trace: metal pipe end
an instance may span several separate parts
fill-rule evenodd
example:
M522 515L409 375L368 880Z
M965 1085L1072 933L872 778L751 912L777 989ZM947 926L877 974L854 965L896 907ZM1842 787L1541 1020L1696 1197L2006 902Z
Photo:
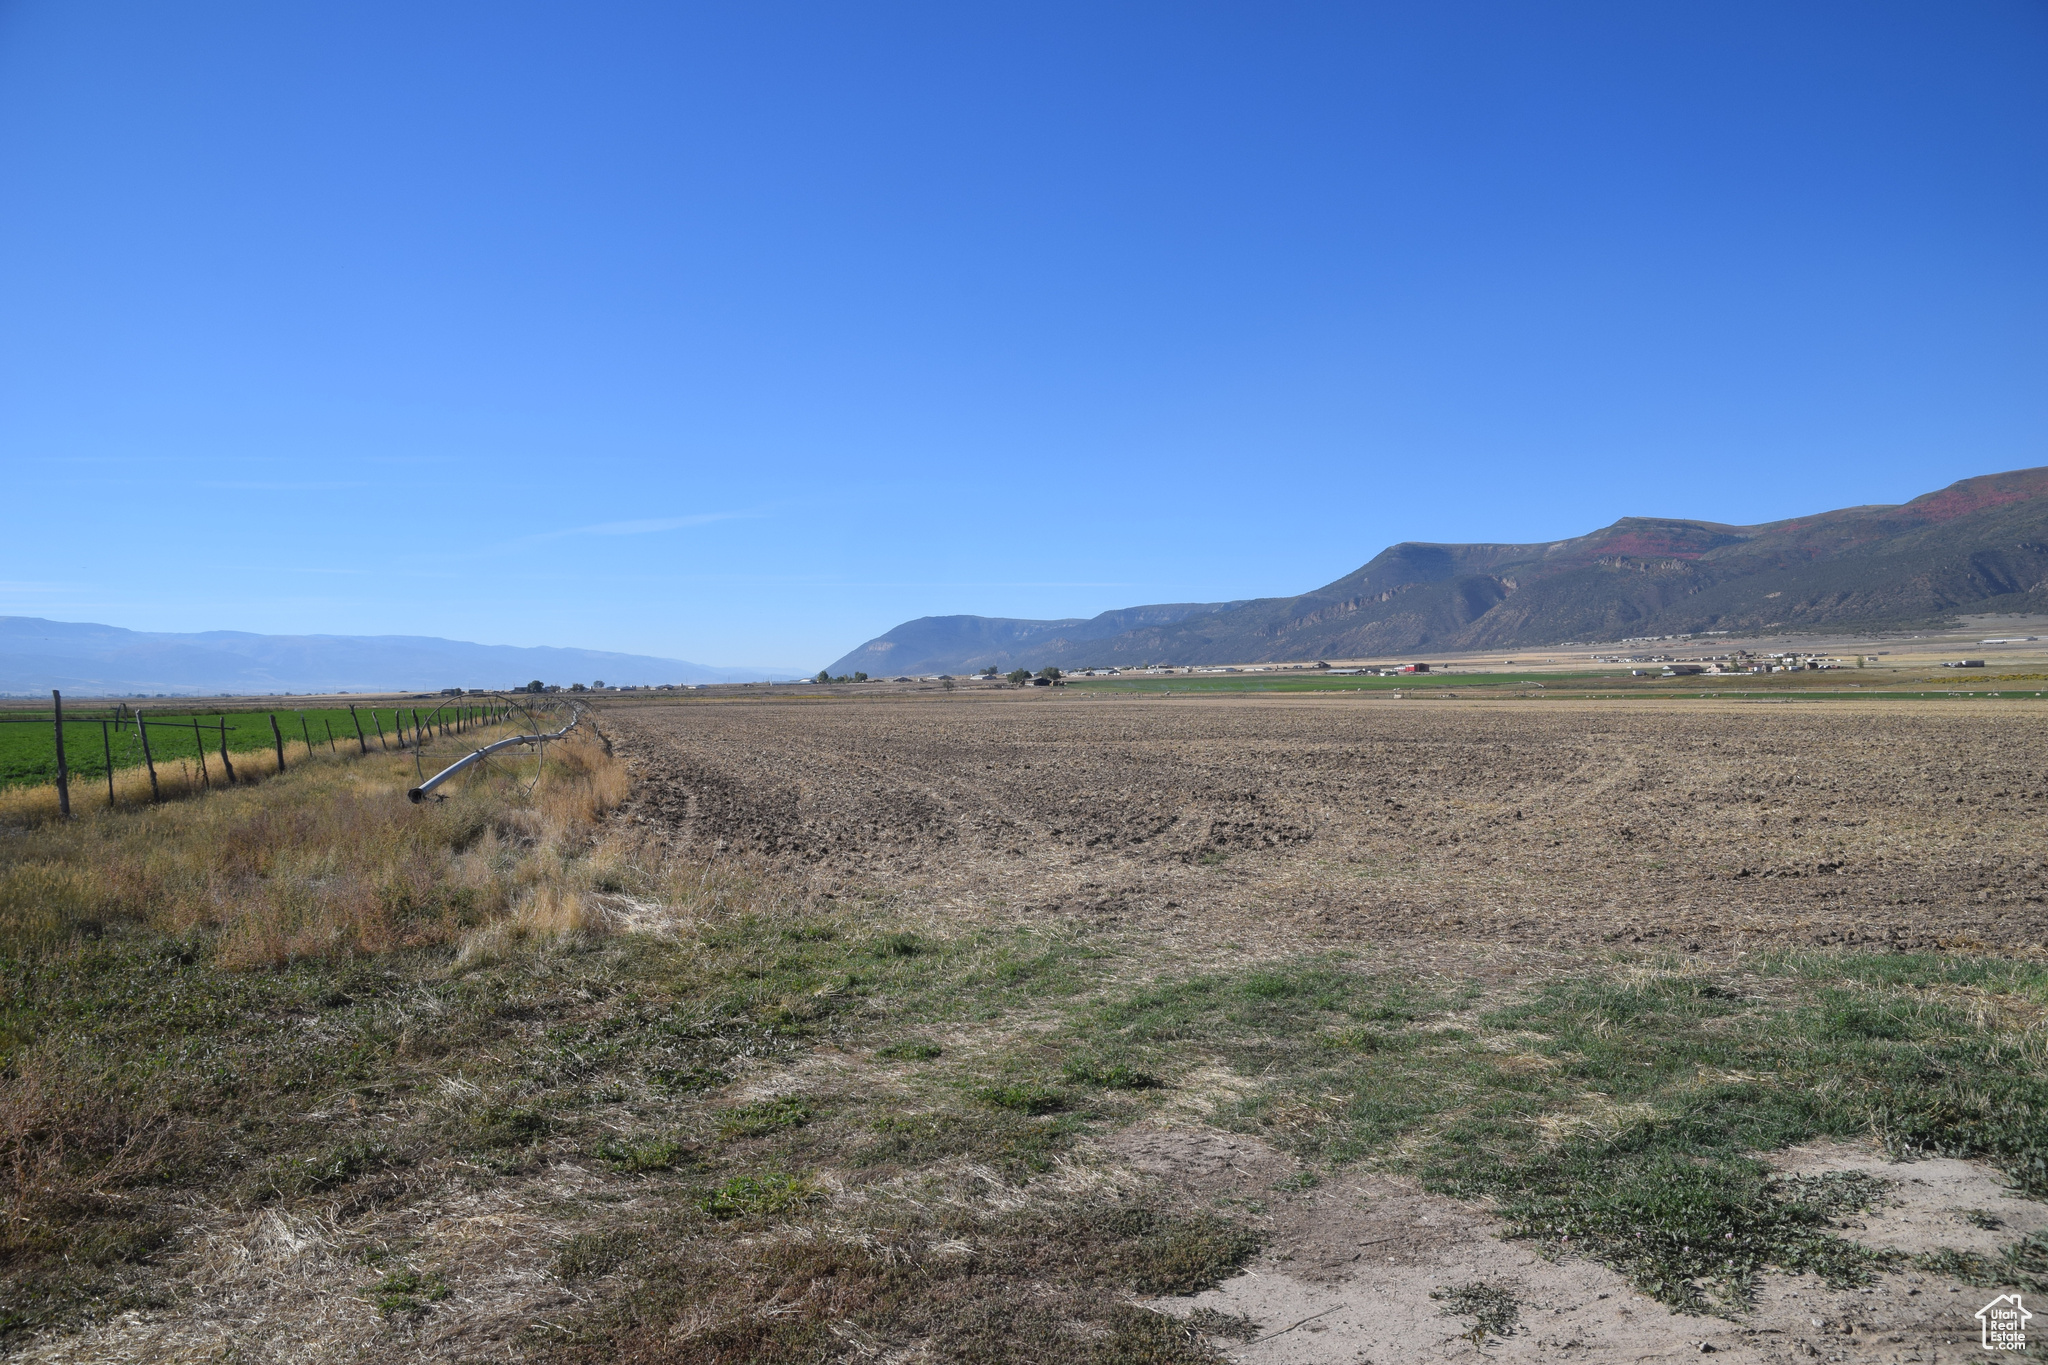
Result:
M408 790L406 794L409 801L415 804L423 803L426 798L427 794L423 789L416 787Z

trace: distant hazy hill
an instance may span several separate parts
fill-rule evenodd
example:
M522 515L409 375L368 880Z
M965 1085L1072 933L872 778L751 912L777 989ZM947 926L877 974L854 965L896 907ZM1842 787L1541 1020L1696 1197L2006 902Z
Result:
M1712 630L1735 631L1929 625L1960 613L2048 611L2048 467L1971 478L1899 506L1857 507L1757 526L1629 517L1585 536L1541 545L1399 543L1342 579L1300 596L1204 606L1139 607L1080 622L1001 621L965 616L912 621L847 654L832 671L969 672L992 663L1001 668L1166 662L1187 664L1384 656L1416 651L1504 648ZM1112 628L1083 635L1101 621Z
M565 648L489 646L429 637L274 636L222 631L184 634L139 632L99 624L59 622L27 617L0 617L0 693L45 693L53 687L81 695L408 691L449 687L510 688L534 679L561 684L602 680L613 685L744 681L793 676L788 670L708 667L678 660Z

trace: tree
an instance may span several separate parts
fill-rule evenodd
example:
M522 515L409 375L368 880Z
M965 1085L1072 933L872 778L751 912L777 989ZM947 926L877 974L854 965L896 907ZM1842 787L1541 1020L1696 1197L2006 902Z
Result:
M572 693L581 693L588 690L582 682L572 683L570 689Z
M1009 682L1020 685L1029 681L1031 675L1028 670L1019 668L1006 675Z
M1062 674L1060 668L1049 666L1039 671L1038 676L1051 680L1057 680L1061 678Z
M852 675L852 681L857 683L869 680L869 676L865 672L857 671Z
M995 665L990 665L981 670L981 675L989 677L994 677L998 672L998 667Z
M813 682L820 684L829 684L832 680L828 670L822 669L814 676Z
M601 680L596 680L591 684L592 690L601 690L607 685Z
M536 679L529 682L524 689L527 693L536 694L541 693L545 691L545 686L540 680Z
M956 685L954 680L949 677L945 677L940 680L943 690L950 691L955 690Z

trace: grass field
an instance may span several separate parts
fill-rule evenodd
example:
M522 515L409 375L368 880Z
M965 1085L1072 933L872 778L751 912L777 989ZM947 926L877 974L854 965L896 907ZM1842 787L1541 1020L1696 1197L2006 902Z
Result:
M1595 1362L1713 1348L1743 1360L1932 1358L1995 1290L2048 1291L2048 961L2041 939L2039 725L2030 710L1808 712L1698 704L1648 728L1595 707L1358 708L1316 697L1067 706L1019 693L969 700L691 702L607 711L603 731L548 762L484 774L440 804L406 804L399 756L316 763L251 789L27 830L0 845L0 1331L39 1360L702 1362L1209 1362L1242 1357L1321 1312L1287 1360L1448 1359L1556 1348ZM1893 1239L1919 1173L1978 1182ZM1864 1167L1813 1170L1808 1151L1863 1153ZM1718 864L1791 870L1805 876L1705 876Z
M151 754L160 765L195 764L202 742L210 764L217 768L223 721L229 754L274 752L275 738L270 724L273 715L284 738L324 749L356 744L356 720L346 708L262 711L240 710L208 711L144 706ZM105 777L110 757L114 771L142 767L145 758L131 709L95 706L66 709L66 762L75 782ZM56 748L50 711L0 711L0 788L53 783L56 776ZM372 748L378 746L378 725L394 742L402 713L389 705L358 707L362 730ZM414 706L403 708L402 723L411 725ZM103 730L97 719L103 715L116 719ZM422 723L433 707L417 706ZM196 720L202 727L196 736L190 726Z

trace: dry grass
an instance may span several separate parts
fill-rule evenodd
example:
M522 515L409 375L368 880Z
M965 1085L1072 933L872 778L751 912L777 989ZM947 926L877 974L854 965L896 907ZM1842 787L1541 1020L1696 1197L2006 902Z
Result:
M168 758L157 764L157 789L153 794L146 766L117 769L113 774L111 804L107 777L74 775L69 785L73 814L137 808L158 799L169 800L261 782L278 775L278 760L274 747L231 754L235 781L230 782L217 752L208 752L204 769L192 758ZM19 826L54 822L62 816L59 795L55 785L0 788L0 825ZM352 736L346 754L327 744L288 740L284 745L286 772L313 764L326 764L357 755Z
M136 809L87 810L66 823L43 818L54 799L47 788L11 792L16 831L0 848L0 950L45 948L128 921L174 936L209 933L221 964L244 966L438 944L509 917L529 932L559 933L586 927L576 888L562 884L598 817L625 797L625 774L596 737L584 732L549 748L543 779L535 783L534 761L502 761L453 784L447 799L414 806L404 798L417 773L412 754L379 754L347 759L296 756L281 775L242 766L238 785ZM426 755L431 764L445 763L462 749L445 741Z
M353 960L426 964L479 957L479 943L587 939L613 925L594 900L619 878L625 847L593 843L598 822L625 797L626 773L588 727L536 758L501 760L449 784L444 801L408 802L418 772L413 754L290 755L282 775L237 763L238 784L134 809L84 809L60 822L50 792L13 792L13 825L0 835L0 963L12 988L0 1013L0 1335L37 1323L73 1320L86 1303L114 1311L159 1305L153 1268L165 1247L183 1243L181 1281L207 1312L177 1315L155 1345L133 1344L137 1358L172 1359L241 1335L285 1305L306 1336L299 1358L318 1359L377 1335L383 1321L361 1296L331 1291L338 1265L350 1280L378 1280L367 1265L278 1230L334 1221L310 1208L259 1208L282 1197L295 1206L345 1173L395 1160L372 1134L337 1143L329 1116L304 1113L307 1089L334 1084L350 1066L403 1075L439 1054L437 1006L394 998L355 1022L365 1042L341 1046L323 1029L295 1037L308 1012L341 1001ZM458 1086L422 1112L425 1123L465 1125L473 1090ZM428 747L427 772L451 760L488 733ZM354 988L390 989L388 971L373 968ZM224 1265L214 1253L230 1242L241 1249Z
M16 1253L35 1243L68 1241L80 1220L106 1207L112 1192L154 1174L166 1152L169 1121L161 1105L119 1095L60 1055L30 1055L0 1078L0 1254Z

